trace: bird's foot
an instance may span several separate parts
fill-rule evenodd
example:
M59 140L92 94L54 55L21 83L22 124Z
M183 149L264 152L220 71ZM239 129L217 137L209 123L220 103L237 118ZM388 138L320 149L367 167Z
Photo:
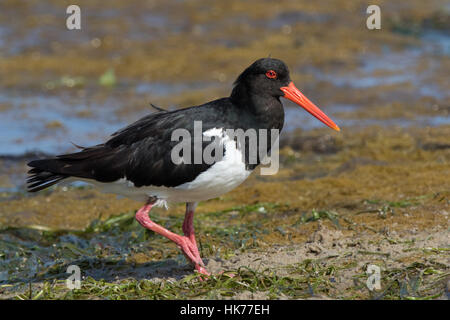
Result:
M213 275L203 267L197 265L195 268L197 273L201 274L201 276L199 278L200 281L204 281L208 280L209 277ZM233 278L237 275L233 273L226 273L226 276ZM224 274L224 271L221 271L217 273L217 276L220 276Z
M226 273L227 276L231 278L233 278L237 275L234 273L228 273L230 272ZM225 273L224 271L221 271L217 274L220 275L221 275Z
M193 224L193 217L195 206L195 204L188 204L185 220L183 224L183 231L185 235L178 235L155 223L149 218L148 214L154 203L150 202L136 212L136 219L142 226L163 236L174 242L181 250L187 259L194 267L196 271L205 276L209 276L210 274L206 269L199 252L195 238Z
M188 236L179 236L177 243L178 246L189 262L194 266L196 271L202 274L207 275L211 275L206 269L203 261L200 256L195 239L193 242Z
M195 267L196 272L197 272L202 275L200 278L200 280L206 280L210 275L211 277L211 273L204 268L203 266L197 265Z

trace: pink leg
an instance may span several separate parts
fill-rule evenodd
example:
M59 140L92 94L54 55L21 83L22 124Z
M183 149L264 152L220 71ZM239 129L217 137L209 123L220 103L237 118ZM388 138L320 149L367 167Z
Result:
M176 243L188 260L194 265L196 270L202 274L209 275L209 274L204 267L204 263L200 257L195 240L193 225L193 217L195 205L191 204L187 204L187 208L185 220L183 224L183 231L186 236L180 236L153 222L148 215L154 203L148 203L136 212L136 219L142 226L159 234L167 238ZM188 210L188 208L193 208L192 210Z
M187 203L186 206L185 220L184 220L182 228L184 234L190 241L190 248L191 252L196 258L199 263L195 265L195 269L199 272L203 274L209 275L209 272L205 268L205 266L200 256L197 245L195 237L193 222L193 218L195 210L197 203Z

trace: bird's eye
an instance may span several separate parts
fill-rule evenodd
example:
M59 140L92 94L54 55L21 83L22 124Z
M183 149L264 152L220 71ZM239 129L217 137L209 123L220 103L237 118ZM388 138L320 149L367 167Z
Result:
M276 72L274 70L270 70L266 72L266 76L271 79L275 79L277 76Z

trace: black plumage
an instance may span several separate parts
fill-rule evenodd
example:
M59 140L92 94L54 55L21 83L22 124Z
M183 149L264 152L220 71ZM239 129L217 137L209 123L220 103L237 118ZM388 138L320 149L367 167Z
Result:
M186 129L193 135L194 121L201 121L203 131L214 128L233 129L269 129L282 129L284 121L284 110L279 98L284 94L279 88L286 85L290 82L288 69L282 61L274 59L260 59L250 66L237 78L231 97L218 99L199 106L170 111L151 105L158 111L142 118L113 134L107 142L91 147L84 148L79 152L57 156L53 158L32 161L27 165L33 168L29 171L28 190L34 192L48 187L68 177L74 177L102 182L111 182L124 178L134 183L135 187L148 186L159 186L174 187L193 180L213 164L190 164L184 163L176 164L171 161L171 150L179 142L170 140L174 129ZM268 68L276 71L278 75L276 80L266 78L265 72ZM248 146L246 146L246 164L250 170L259 165L260 159L255 163L248 163ZM203 142L201 147L205 148L210 142ZM267 147L269 151L273 142L271 139Z

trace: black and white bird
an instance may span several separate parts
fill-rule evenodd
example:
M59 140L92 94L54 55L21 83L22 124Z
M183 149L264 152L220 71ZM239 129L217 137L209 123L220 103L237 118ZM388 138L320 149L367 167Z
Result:
M144 117L112 135L105 143L85 148L78 152L29 162L28 190L33 193L63 181L87 181L107 191L147 202L136 214L136 218L142 226L174 241L198 272L208 275L198 250L193 229L193 215L198 202L215 198L239 186L262 160L258 155L255 161L251 161L249 152L250 148L248 139L241 143L227 132L230 130L268 130L269 141L265 151L269 152L274 142L270 134L271 130L282 130L284 122L284 111L280 96L290 100L302 107L331 128L339 131L338 126L300 92L291 81L287 66L280 59L264 58L256 61L251 65L237 78L230 96L209 102L199 106L170 111L157 108L157 112ZM153 205L166 205L167 202L186 202L185 220L182 228L184 235L178 235L151 221L148 215ZM173 151L180 142L173 139L173 132L178 129L193 136L190 156L183 150L182 159L174 160ZM195 157L195 152L203 153L213 141L221 147L220 154L214 154L213 161L190 161L188 156ZM195 147L196 122L201 124L199 147Z

